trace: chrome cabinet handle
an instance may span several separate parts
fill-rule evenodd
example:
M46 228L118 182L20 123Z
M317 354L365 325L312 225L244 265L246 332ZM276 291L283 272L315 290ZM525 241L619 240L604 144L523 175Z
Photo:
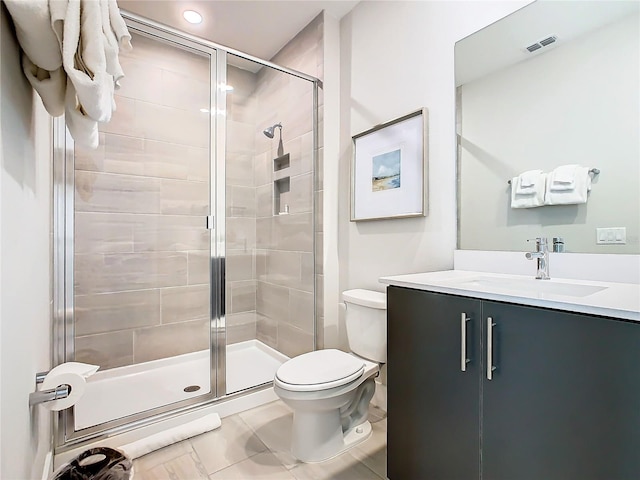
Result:
M493 372L496 368L493 364L493 327L497 324L493 323L492 317L487 317L487 371L486 376L488 380L492 380L492 376Z
M465 312L461 312L461 371L464 372L466 371L466 364L470 362L470 360L467 356L467 341L466 337L467 323L471 318L467 317Z

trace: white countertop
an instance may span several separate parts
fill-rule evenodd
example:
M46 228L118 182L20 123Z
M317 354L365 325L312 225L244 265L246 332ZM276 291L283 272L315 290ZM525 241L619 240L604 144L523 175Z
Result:
M640 321L640 284L603 282L567 279L535 280L533 276L527 276L456 270L443 271L382 277L379 281L384 284L449 294L576 312Z

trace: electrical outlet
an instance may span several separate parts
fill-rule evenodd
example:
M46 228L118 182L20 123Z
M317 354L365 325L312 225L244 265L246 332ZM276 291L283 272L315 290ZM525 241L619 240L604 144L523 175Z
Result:
M596 228L596 244L626 244L626 227L611 227L607 228Z

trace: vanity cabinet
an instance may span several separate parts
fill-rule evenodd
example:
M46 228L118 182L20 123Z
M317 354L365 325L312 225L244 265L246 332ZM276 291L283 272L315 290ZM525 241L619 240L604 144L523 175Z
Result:
M389 286L388 294L388 479L393 480L414 479L555 480L631 480L640 477L640 324L636 322Z

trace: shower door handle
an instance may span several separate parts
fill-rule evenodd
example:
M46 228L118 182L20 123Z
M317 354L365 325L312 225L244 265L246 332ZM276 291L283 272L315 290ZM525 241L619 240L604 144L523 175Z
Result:
M214 217L215 216L209 215L207 216L206 217L206 227L208 230L212 230L215 228Z

